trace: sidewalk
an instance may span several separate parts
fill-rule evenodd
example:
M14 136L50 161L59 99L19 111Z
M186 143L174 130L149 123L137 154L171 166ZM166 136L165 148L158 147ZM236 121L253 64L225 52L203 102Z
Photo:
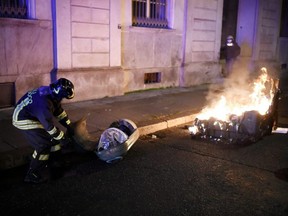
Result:
M210 85L203 85L187 88L171 88L137 92L115 97L98 99L82 102L63 104L63 107L67 112L72 122L81 119L83 116L87 116L87 130L92 134L100 137L101 133L114 121L123 118L132 120L138 127L141 135L148 134L171 127L191 122L196 118L193 114L198 113L206 103L205 97L209 89ZM19 130L13 127L11 123L11 119L13 108L0 110L0 169L7 169L23 165L29 161L26 159L30 156L33 150L24 138Z

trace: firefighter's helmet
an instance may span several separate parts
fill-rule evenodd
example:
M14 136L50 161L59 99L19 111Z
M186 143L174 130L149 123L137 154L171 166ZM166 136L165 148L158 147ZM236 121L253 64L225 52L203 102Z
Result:
M233 43L234 39L235 38L231 35L227 36L227 39L226 39L228 43Z
M62 98L71 99L74 97L74 87L73 83L69 80L64 78L60 78L55 82L51 84L50 83L50 88L52 92L53 96L54 96L59 99L64 99Z
M232 35L228 35L230 36L227 36L227 40L234 40L234 37Z

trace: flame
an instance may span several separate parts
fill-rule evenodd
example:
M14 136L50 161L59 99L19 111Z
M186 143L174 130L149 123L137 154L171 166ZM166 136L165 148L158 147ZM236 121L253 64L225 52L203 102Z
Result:
M274 85L273 80L268 75L267 70L264 66L261 70L261 73L258 78L254 81L253 86L248 90L252 93L245 94L245 96L239 97L237 94L227 99L227 96L223 95L210 107L206 107L199 113L198 118L203 120L207 120L212 117L219 119L217 120L229 121L230 115L235 115L240 116L246 111L254 110L258 111L261 115L265 115L268 111L273 99L274 93L273 89ZM241 87L237 90L241 91ZM227 91L231 91L230 89Z

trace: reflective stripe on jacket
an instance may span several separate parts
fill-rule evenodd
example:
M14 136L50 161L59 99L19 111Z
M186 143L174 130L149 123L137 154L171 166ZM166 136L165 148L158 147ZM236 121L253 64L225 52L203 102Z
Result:
M60 140L64 135L64 133L54 126L53 119L55 117L61 116L63 118L68 115L62 108L60 103L61 101L53 99L51 95L45 92L49 92L48 86L44 86L37 89L27 92L18 102L14 110L13 115L12 122L14 126L22 130L25 130L41 128L46 130L54 139Z

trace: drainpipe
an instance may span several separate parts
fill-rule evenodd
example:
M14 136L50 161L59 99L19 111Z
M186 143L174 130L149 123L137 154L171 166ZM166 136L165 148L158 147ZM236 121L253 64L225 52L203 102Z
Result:
M57 56L57 31L56 14L56 0L51 0L51 4L52 22L52 34L53 52L53 57L52 55L53 61L53 68L50 73L50 77L52 83L53 82L57 80L57 69L58 65Z
M252 54L251 58L252 57L250 61L250 70L253 71L255 70L255 61L256 63L259 59L259 45L260 37L259 39L260 18L259 19L260 13L260 9L259 7L261 6L259 2L259 0L256 0L256 2L254 14L254 21L253 38Z
M35 7L36 3L35 5L35 0L29 0L31 1L26 1L27 7L27 14L29 19L36 19L36 11Z
M183 12L184 10L183 19L183 30L182 45L182 49L181 64L180 68L179 85L180 87L184 87L185 85L185 76L184 78L185 72L184 68L185 66L185 59L186 45L186 41L187 23L187 12L188 0L184 0L184 5Z

